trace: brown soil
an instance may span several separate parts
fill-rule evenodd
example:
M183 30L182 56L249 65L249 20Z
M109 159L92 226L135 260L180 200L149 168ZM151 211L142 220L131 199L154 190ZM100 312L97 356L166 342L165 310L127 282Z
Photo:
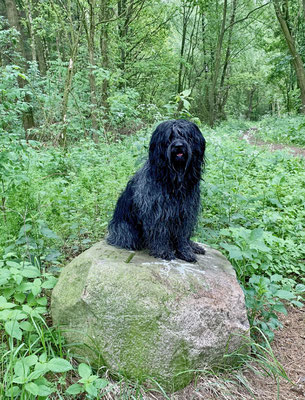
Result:
M251 144L259 146L263 146L267 148L272 151L281 150L287 150L290 152L295 156L305 157L305 149L303 148L289 145L274 143L269 143L261 140L255 137L254 133L258 129L254 127L246 131L242 134L241 138Z

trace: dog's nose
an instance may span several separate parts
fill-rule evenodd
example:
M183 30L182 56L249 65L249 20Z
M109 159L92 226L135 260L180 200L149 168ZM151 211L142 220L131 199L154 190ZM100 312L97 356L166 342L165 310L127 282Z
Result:
M176 147L183 147L184 145L183 141L181 140L177 140L172 144Z

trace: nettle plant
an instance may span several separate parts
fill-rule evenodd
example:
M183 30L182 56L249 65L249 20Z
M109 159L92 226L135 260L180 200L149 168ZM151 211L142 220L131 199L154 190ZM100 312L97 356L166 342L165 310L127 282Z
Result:
M221 242L220 246L225 249L228 253L229 258L235 268L238 278L242 285L245 295L249 321L252 328L258 328L267 336L269 340L273 339L274 335L273 331L281 326L277 313L281 313L288 314L285 305L285 301L298 307L303 307L302 296L305 292L305 285L297 283L293 280L276 273L275 261L272 250L275 242L281 242L281 240L270 233L265 231L261 228L256 228L252 230L241 227L233 227L219 231L223 238L233 240L234 244ZM259 331L251 330L254 334Z
M26 261L19 261L14 254L8 253L0 262L0 329L3 333L0 345L1 360L0 369L0 399L7 399L19 398L26 400L41 398L45 398L58 389L52 380L52 374L65 374L73 369L71 363L62 356L62 341L59 332L49 327L46 321L48 300L47 291L53 288L57 280L53 275ZM77 387L73 384L70 390L71 395L82 392L86 393L88 398L96 398L98 391L108 385L108 381L92 375L90 366L81 365L79 372L81 378ZM54 381L58 381L58 375Z

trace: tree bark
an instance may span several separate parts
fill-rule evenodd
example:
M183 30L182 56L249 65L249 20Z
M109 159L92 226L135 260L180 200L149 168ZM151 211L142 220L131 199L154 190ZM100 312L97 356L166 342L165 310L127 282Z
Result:
M300 90L300 94L302 105L301 109L301 113L305 114L305 71L303 62L301 57L297 50L295 43L295 40L290 30L288 21L285 17L285 14L288 19L287 14L282 12L280 4L280 0L273 0L276 15L281 27L284 36L290 53L292 57L292 63L294 67L297 78L298 85Z
M27 69L26 60L26 53L24 45L25 38L19 21L19 16L15 0L5 0L7 16L10 26L15 28L19 32L18 49L24 61L19 61L18 63L21 68L25 70ZM33 111L31 105L30 106L31 100L29 94L25 94L25 101L27 104L27 110L23 112L23 117L22 115L24 131L25 129L26 138L28 138L28 130L35 126L34 122ZM18 78L18 85L20 89L23 89L26 83L26 82L20 75Z
M109 51L108 47L109 37L109 32L108 23L104 22L101 27L100 38L101 63L103 69L107 71L109 70ZM107 101L108 99L108 87L109 83L107 78L104 78L102 84L101 102L105 112L107 111L109 106ZM101 7L100 20L102 21L106 21L110 19L110 12L108 5L108 1L102 1Z
M215 56L215 61L212 70L212 81L209 88L208 99L209 123L210 127L214 125L216 118L216 93L217 85L220 73L221 59L225 29L226 20L227 12L227 0L224 0L223 8L222 21L220 30L217 42Z
M236 14L237 4L237 0L233 0L232 5L232 10L229 27L228 32L228 41L225 58L221 77L218 98L218 115L221 117L225 117L224 109L228 98L229 92L229 87L224 88L225 80L227 76L228 69L230 61L231 51L231 47L233 28L235 20Z
M88 43L89 63L89 75L90 89L91 107L92 107L91 111L91 115L92 127L94 131L93 137L97 142L97 136L96 131L98 130L97 111L96 84L95 77L95 73L94 75L96 65L95 62L95 35L96 27L95 16L95 12L96 0L89 0L89 28L87 34Z

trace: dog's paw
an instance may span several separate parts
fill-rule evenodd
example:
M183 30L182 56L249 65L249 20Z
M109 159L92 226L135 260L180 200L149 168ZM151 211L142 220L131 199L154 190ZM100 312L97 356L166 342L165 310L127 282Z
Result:
M197 261L196 257L194 253L189 251L176 251L176 254L177 258L178 258L185 261L193 263Z
M150 255L156 258L159 258L170 261L176 258L175 254L173 252L163 251L152 251L151 250Z
M196 243L191 241L190 240L190 245L192 249L195 254L199 254L204 255L206 253L205 249Z

